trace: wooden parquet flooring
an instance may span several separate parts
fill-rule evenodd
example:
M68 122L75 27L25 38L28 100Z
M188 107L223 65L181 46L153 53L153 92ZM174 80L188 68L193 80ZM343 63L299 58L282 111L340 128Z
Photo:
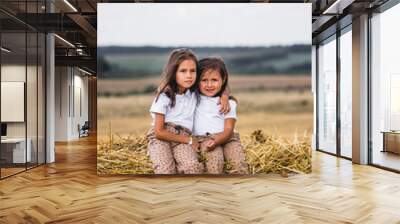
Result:
M225 177L149 177L127 176L96 176L96 139L91 137L67 144L57 144L56 163L42 166L10 178L0 181L0 223L374 223L400 223L400 175L368 166L353 165L351 162L318 152L313 153L313 173L308 175L292 175L287 178L276 175L268 175Z

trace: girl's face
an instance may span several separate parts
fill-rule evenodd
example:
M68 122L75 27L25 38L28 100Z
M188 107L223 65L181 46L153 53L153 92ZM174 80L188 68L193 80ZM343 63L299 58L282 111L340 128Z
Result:
M178 89L179 93L183 93L186 89L188 89L193 86L196 80L196 63L192 60L185 60L180 63L176 73L176 80L178 87Z
M206 70L202 75L200 79L199 89L201 93L202 94L206 96L213 97L220 91L223 84L223 82L222 78L220 74L217 70Z

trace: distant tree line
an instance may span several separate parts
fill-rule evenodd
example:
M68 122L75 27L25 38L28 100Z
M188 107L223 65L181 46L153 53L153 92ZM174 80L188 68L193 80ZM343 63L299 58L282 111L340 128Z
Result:
M200 59L204 57L215 56L219 56L223 58L228 67L229 72L233 74L250 74L254 75L261 74L311 74L311 45L293 45L291 46L253 47L197 47L191 48ZM98 52L98 72L100 78L128 78L143 77L151 75L160 75L168 55L176 47L152 47L154 46L133 47L107 46L109 47L99 47ZM120 60L121 56L124 60Z

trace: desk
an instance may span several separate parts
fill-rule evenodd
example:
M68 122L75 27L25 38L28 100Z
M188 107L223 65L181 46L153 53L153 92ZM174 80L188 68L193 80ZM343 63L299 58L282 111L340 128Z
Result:
M398 154L400 154L400 131L384 131L380 133L383 133L383 152L390 152Z
M1 140L2 149L1 147L2 152L1 153L3 158L1 159L5 159L7 164L8 163L20 163L31 162L31 146L32 142L30 138L27 139L28 145L27 143L26 153L25 150L25 138L6 138Z

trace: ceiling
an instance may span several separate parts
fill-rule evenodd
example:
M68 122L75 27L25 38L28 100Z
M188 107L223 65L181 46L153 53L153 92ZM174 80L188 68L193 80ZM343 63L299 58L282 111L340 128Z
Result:
M24 1L26 0L1 0L0 5L0 19L3 32L17 32L29 28L41 32L53 32L59 35L55 38L56 48L56 65L61 65L80 66L96 74L97 21L97 3L120 3L155 2L190 2L188 1L169 1L129 0L47 0L47 7L46 0ZM323 36L325 31L339 20L347 16L353 16L361 12L375 8L388 0L278 0L229 1L219 0L207 0L205 1L189 1L192 2L243 2L266 3L312 3L312 13L313 39Z

